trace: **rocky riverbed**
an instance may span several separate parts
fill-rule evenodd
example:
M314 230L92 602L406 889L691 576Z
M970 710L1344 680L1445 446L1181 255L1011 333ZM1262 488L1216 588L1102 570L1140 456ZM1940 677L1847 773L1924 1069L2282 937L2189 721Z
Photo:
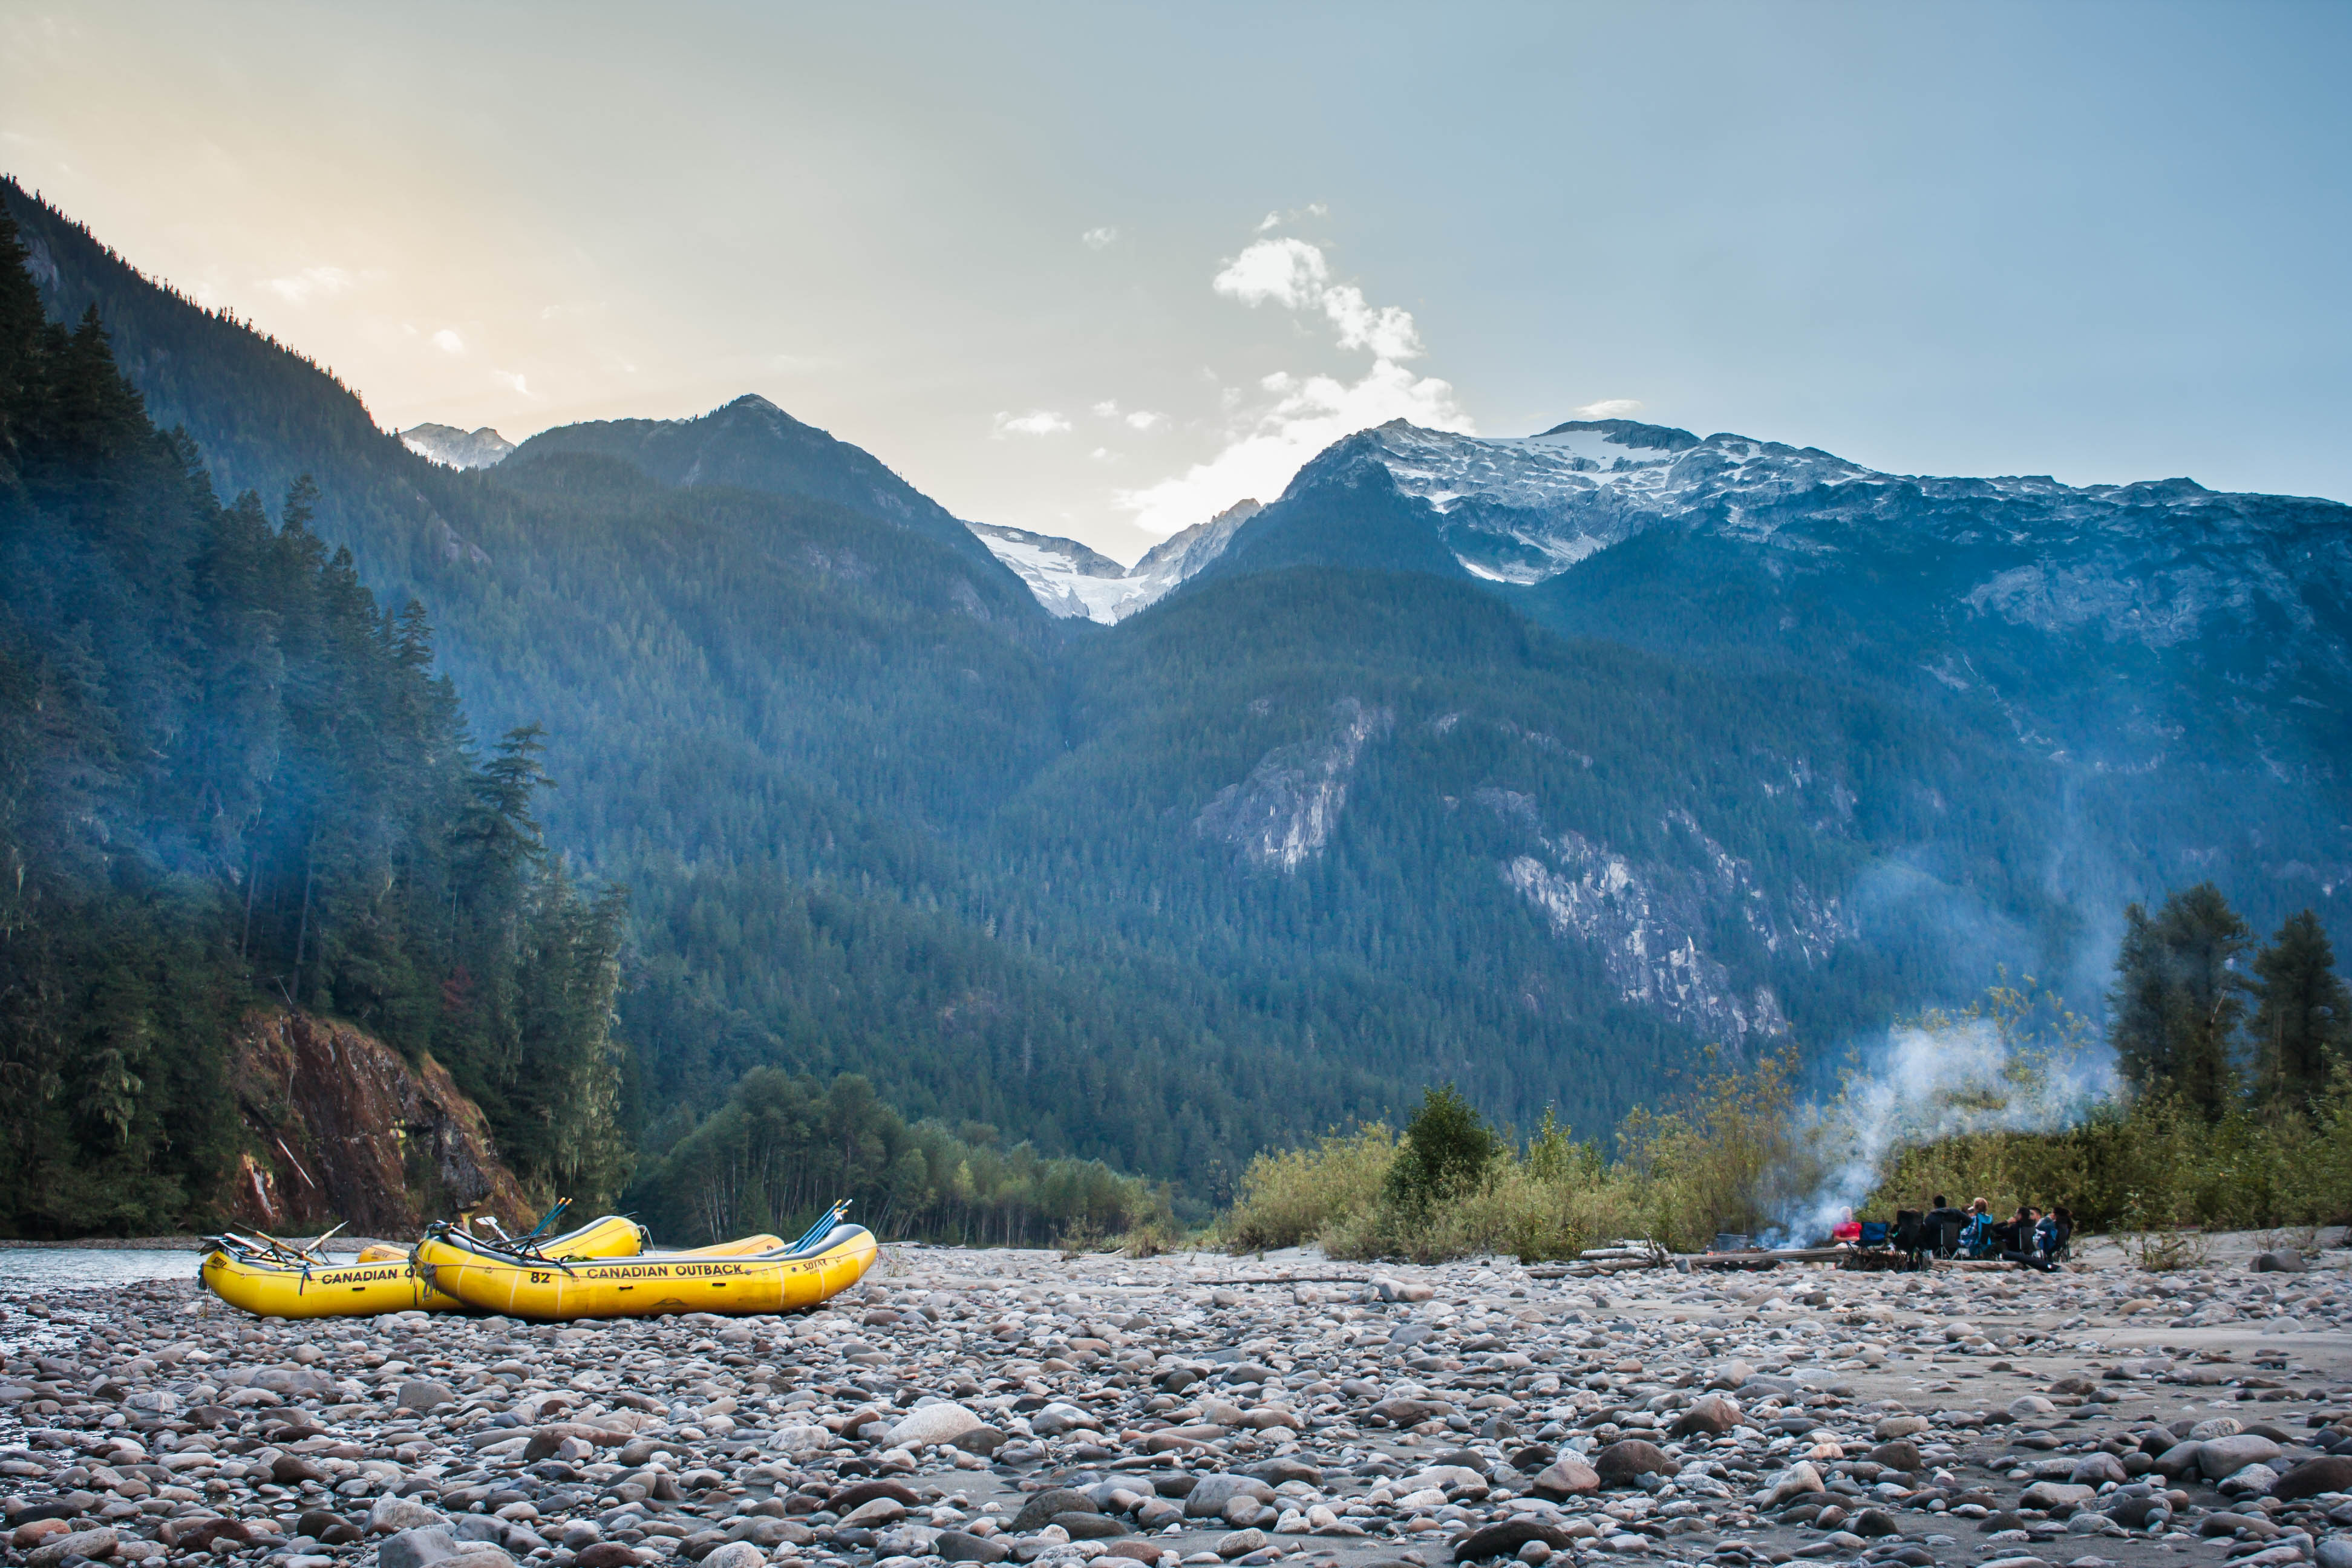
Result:
M631 1568L680 1558L713 1568L929 1568L940 1562L1253 1565L1294 1558L1298 1568L1646 1557L1717 1564L2201 1564L2352 1566L2352 1254L2335 1247L2280 1257L2301 1271L2253 1272L2241 1249L2222 1265L2152 1275L2109 1249L2057 1276L1948 1267L1920 1276L1820 1268L1570 1278L1507 1262L1369 1269L1306 1255L1152 1259L894 1247L866 1286L812 1315L562 1325L426 1314L298 1323L252 1321L181 1282L18 1294L0 1307L0 1473L5 1562L43 1568L225 1558L258 1568Z

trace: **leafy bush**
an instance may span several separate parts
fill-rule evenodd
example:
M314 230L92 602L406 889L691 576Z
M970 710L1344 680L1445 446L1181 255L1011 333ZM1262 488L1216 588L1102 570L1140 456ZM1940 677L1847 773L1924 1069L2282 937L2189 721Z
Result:
M1402 1141L1378 1122L1329 1134L1309 1147L1258 1156L1243 1173L1241 1201L1223 1221L1223 1240L1237 1251L1318 1242L1335 1258L1395 1257L1421 1261L1503 1252L1528 1261L1572 1257L1599 1242L1637 1237L1685 1249L1703 1245L1718 1227L1759 1227L1769 1206L1808 1169L1792 1115L1794 1058L1783 1055L1710 1076L1674 1112L1638 1111L1620 1126L1614 1162L1591 1142L1575 1141L1550 1113L1526 1143L1493 1132L1450 1087L1431 1090Z
M1404 1142L1391 1165L1382 1190L1391 1202L1413 1210L1459 1196L1476 1186L1501 1150L1497 1137L1454 1084L1424 1089L1423 1103L1407 1126Z
M1962 1204L1981 1195L1998 1214L2024 1203L2068 1205L2084 1230L2155 1231L2187 1226L2229 1229L2334 1224L2352 1218L2352 1074L2339 1068L2329 1088L2308 1109L2288 1108L2258 1114L2241 1105L2209 1121L2203 1108L2165 1092L2102 1104L2077 1124L2056 1132L1976 1132L1901 1151L1870 1200L1879 1211L1916 1204L1921 1193L1942 1192Z
M1256 1251L1297 1246L1323 1239L1336 1225L1373 1206L1381 1198L1399 1150L1395 1135L1386 1125L1370 1121L1347 1133L1328 1132L1316 1144L1292 1151L1258 1154L1245 1168L1240 1182L1241 1200L1224 1220L1223 1241L1234 1251Z

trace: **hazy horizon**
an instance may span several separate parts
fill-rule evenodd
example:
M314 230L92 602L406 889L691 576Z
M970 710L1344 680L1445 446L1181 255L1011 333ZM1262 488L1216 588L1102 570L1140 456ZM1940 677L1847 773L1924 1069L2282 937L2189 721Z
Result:
M1391 418L1503 436L1609 413L1818 447L1894 472L2048 473L2074 483L2189 476L2210 487L2352 498L2340 182L2351 118L2326 76L2352 31L2339 6L2264 6L1482 8L1116 11L1041 5L1006 16L918 5L803 16L719 5L650 19L618 6L301 13L299 28L265 7L15 9L0 19L0 164L154 275L331 365L386 425L492 426L512 439L583 418L692 416L751 392L872 451L961 517L1076 538L1122 559L1250 494L1268 500L1302 459L1341 433Z

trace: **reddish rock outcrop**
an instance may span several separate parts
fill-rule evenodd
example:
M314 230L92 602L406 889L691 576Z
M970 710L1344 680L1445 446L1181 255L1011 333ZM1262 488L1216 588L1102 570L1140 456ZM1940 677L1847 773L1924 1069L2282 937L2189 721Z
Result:
M271 1011L250 1015L241 1031L234 1073L247 1143L218 1203L235 1224L280 1233L307 1234L341 1221L352 1234L400 1239L416 1236L426 1221L488 1210L511 1227L537 1211L515 1176L499 1161L484 1116L431 1057L415 1064L355 1027L299 1013Z

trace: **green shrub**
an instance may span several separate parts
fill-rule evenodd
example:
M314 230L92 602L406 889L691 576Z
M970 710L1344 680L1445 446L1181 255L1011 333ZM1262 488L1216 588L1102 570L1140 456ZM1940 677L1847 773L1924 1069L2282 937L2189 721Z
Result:
M1602 1242L1641 1237L1684 1249L1703 1246L1718 1227L1760 1228L1770 1206L1811 1170L1792 1115L1794 1058L1782 1054L1703 1079L1684 1107L1672 1112L1638 1112L1620 1127L1613 1163L1591 1142L1576 1141L1552 1114L1524 1145L1495 1133L1450 1086L1431 1089L1403 1140L1378 1122L1327 1135L1314 1146L1256 1157L1243 1174L1241 1200L1223 1223L1223 1240L1236 1251L1318 1243L1335 1258L1397 1258L1422 1262L1479 1254L1509 1254L1528 1262L1569 1258Z
M1242 1174L1240 1201L1223 1222L1223 1242L1234 1251L1256 1251L1297 1246L1322 1239L1335 1226L1377 1205L1398 1152L1395 1136L1384 1123L1366 1123L1345 1134L1334 1131L1307 1148L1255 1156Z
M1424 1089L1423 1102L1406 1128L1404 1143L1389 1167L1383 1194L1394 1205L1417 1211L1434 1204L1462 1196L1476 1188L1501 1151L1499 1139L1452 1083Z
M1915 1205L1922 1194L1944 1193L1960 1205L1983 1196L1997 1214L2023 1204L2066 1205L2082 1229L2142 1231L2189 1226L2230 1229L2335 1224L2352 1218L2352 1076L2341 1068L2307 1111L2295 1108L2256 1113L2241 1106L2210 1121L2202 1109L2164 1093L2102 1104L2072 1128L2053 1132L1987 1132L1960 1135L1897 1152L1870 1201L1874 1211Z

